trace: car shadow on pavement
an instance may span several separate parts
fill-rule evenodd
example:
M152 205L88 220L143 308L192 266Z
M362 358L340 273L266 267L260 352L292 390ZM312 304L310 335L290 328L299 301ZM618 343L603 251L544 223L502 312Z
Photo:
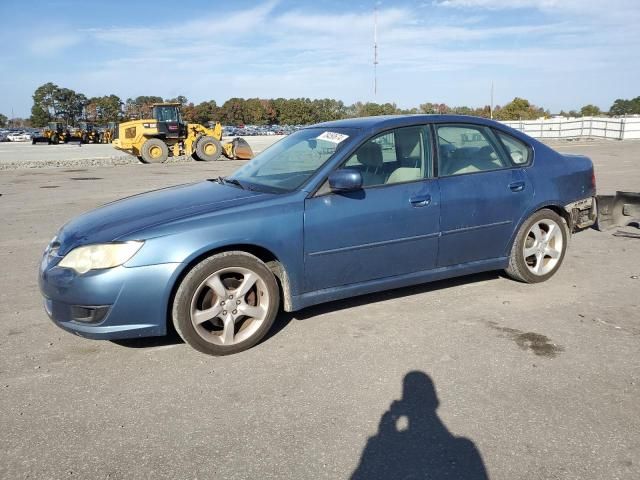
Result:
M418 294L426 293L478 282L499 279L502 274L498 271L492 271L458 277L426 283L390 290L343 299L306 308L300 311L289 314L297 320L304 320L324 314L367 304L397 299Z
M436 413L439 403L433 382L428 375L420 371L411 371L404 377L402 398L392 402L388 410L382 415L377 434L369 438L363 452L358 466L351 476L351 480L394 479L446 479L487 480L488 476L481 454L473 442L467 438L453 436Z
M173 345L182 344L184 342L174 329L171 327L168 333L163 336L148 337L112 340L111 342L122 347L133 348L148 348Z

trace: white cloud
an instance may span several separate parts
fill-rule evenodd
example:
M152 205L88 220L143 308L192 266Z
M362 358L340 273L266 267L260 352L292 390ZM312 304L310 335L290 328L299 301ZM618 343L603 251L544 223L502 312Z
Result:
M48 56L59 53L81 42L83 36L76 33L69 33L57 34L46 34L41 36L37 36L28 42L27 46L29 51L36 56Z
M298 96L339 98L347 101L372 100L373 12L348 9L331 13L299 6L288 9L276 2L266 2L247 9L205 16L177 24L170 19L155 22L153 27L130 28L118 25L46 37L49 48L60 51L82 41L85 47L101 52L94 60L66 64L56 76L44 71L42 83L51 80L92 96L113 92L124 98L140 95L160 95L167 97L183 94L195 102L214 98L219 102L233 96L256 97ZM423 8L382 6L378 12L379 65L380 87L377 101L395 101L409 107L429 99L476 105L472 85L508 79L514 91L521 86L542 96L534 101L547 105L544 97L589 90L598 78L616 78L617 85L610 95L622 96L633 87L629 79L640 74L640 66L633 52L640 50L640 37L631 11L585 17L591 1L563 0L433 0ZM542 12L532 20L512 13L498 18L498 10L515 8L534 7ZM568 12L579 4L586 8L579 16ZM576 84L565 85L557 79L575 78ZM615 6L628 0L609 0ZM515 93L526 96L529 90Z

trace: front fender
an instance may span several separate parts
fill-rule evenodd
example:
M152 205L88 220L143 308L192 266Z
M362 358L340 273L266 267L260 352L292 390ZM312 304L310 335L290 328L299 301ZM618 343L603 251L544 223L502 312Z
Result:
M195 260L210 252L234 248L239 245L256 247L271 252L281 263L286 271L293 295L298 294L298 287L302 285L303 267L303 202L294 202L275 201L265 205L254 205L251 210L231 211L225 213L205 214L179 220L145 231L135 233L132 237L146 238L144 246L125 266L139 266L166 263L181 263L180 271Z

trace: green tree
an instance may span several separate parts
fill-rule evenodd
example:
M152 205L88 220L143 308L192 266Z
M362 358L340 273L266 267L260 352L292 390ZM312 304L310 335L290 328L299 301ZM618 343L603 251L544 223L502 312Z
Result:
M187 97L183 96L184 95L180 95L174 98L166 99L165 100L166 103L178 103L182 105L180 106L185 106L189 104Z
M252 124L257 125L262 125L268 123L267 118L265 106L262 101L258 98L250 98L245 101L244 108L244 123Z
M88 102L86 97L84 94L76 93L74 90L66 88L59 88L54 95L54 106L55 116L59 119L63 120L67 125L75 125L77 120L83 117L85 107Z
M8 118L4 114L0 114L0 127L5 127L7 126Z
M640 114L640 96L630 100L620 99L616 99L612 106L610 107L609 112L610 115L619 116L627 115Z
M533 120L545 115L544 109L536 107L527 100L522 98L517 97L509 103L505 105L500 109L496 108L494 118L501 120Z
M95 98L94 99L96 106L96 120L102 123L112 122L116 122L120 120L122 115L122 107L123 103L117 95L113 94Z
M129 97L124 104L124 117L131 119L135 119L150 118L152 113L152 105L156 103L163 103L162 97L156 96L139 96L134 99Z
M594 105L590 104L583 106L580 111L581 115L584 116L597 116L601 114L601 112L600 108Z
M39 127L45 126L50 121L55 118L56 114L55 102L55 98L59 90L58 86L51 82L49 82L42 85L36 89L33 95L33 105L31 111L31 121L34 126Z

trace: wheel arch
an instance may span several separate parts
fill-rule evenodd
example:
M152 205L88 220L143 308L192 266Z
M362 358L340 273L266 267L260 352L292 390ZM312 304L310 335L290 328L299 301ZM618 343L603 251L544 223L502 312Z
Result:
M557 214L566 222L568 237L570 237L572 232L571 216L558 202L546 202L537 205L533 208L525 213L519 220L517 225L514 229L507 245L507 249L506 255L510 254L512 248L518 233L523 225L531 216L544 209L550 210Z
M293 311L290 279L285 266L273 252L266 248L258 245L238 243L215 247L207 250L190 259L184 266L175 278L171 287L166 310L166 322L168 329L172 325L171 316L173 302L178 288L185 276L199 263L203 260L217 254L226 252L235 251L251 254L264 262L274 275L279 289L283 309L288 312Z

